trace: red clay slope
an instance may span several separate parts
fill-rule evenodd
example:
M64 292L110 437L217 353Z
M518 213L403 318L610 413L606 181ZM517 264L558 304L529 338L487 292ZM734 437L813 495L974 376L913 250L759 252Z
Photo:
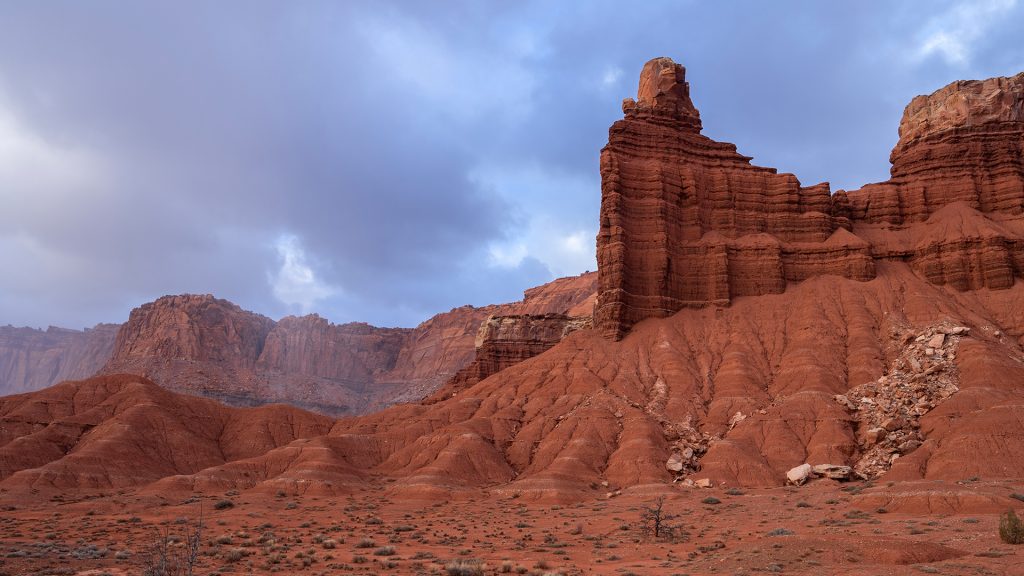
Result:
M0 487L8 489L108 489L145 484L170 475L192 473L225 462L258 455L302 437L319 436L330 429L331 419L282 405L245 409L228 408L214 401L171 393L143 378L130 375L110 375L82 381L70 381L37 392L0 398Z
M1005 290L961 293L923 281L904 263L885 263L871 282L824 277L806 281L779 295L739 298L728 308L687 309L669 318L644 321L621 341L609 341L593 330L577 331L546 353L508 368L451 398L432 405L401 405L373 415L337 421L327 436L324 418L286 408L230 409L204 399L176 395L128 377L72 383L0 401L2 489L96 487L153 484L153 490L289 489L333 493L354 491L368 474L398 479L391 490L404 496L431 497L465 488L489 487L501 494L516 493L563 499L595 495L611 488L674 480L665 463L685 447L697 448L699 471L686 470L686 477L747 486L782 485L786 470L802 462L856 465L872 448L864 444L862 420L875 412L848 408L834 396L905 371L916 338L931 326L970 327L968 335L946 336L944 359L922 360L940 368L922 380L952 380L958 391L937 401L915 420L924 443L902 455L882 478L905 479L1021 478L1024 474L1024 360L1019 341L1024 331L1018 311L1024 308L1024 283ZM234 444L267 426L260 417L285 428L285 432L246 446ZM226 421L241 427L234 440L225 435ZM288 411L283 423L262 410ZM914 394L913 383L895 389Z

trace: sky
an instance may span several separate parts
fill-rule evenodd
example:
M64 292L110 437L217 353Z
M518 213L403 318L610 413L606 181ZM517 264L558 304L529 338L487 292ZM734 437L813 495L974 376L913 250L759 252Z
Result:
M639 70L650 57L667 56L684 65L708 137L734 143L757 164L793 173L806 185L828 180L836 191L886 179L902 109L914 95L929 93L956 79L984 78L1024 72L1024 3L1016 0L807 2L415 1L177 1L172 2L0 0L0 325L82 327L125 320L131 308L166 294L211 293L273 318L315 312L335 322L364 321L383 326L411 326L450 308L518 300L525 289L559 277L596 269L594 253L600 199L599 154L624 98L635 95Z

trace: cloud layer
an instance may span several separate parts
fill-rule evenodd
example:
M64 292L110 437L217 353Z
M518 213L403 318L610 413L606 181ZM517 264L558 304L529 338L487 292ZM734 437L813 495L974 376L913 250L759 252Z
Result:
M411 325L451 307L517 299L522 290L555 277L593 269L599 192L598 155L622 98L635 93L636 74L646 59L665 54L685 64L709 137L734 142L757 163L796 173L806 184L829 179L837 189L883 179L902 106L915 94L929 92L957 78L1012 74L1024 69L1024 46L1018 40L1024 9L1013 0L928 3L928 14L918 5L871 2L842 7L831 3L645 3L627 10L613 2L432 3L408 2L176 2L158 6L104 0L87 3L44 1L0 4L0 260L0 324L82 326L125 319L131 307L170 292L214 293L271 316L316 311L335 321L362 320L385 325Z

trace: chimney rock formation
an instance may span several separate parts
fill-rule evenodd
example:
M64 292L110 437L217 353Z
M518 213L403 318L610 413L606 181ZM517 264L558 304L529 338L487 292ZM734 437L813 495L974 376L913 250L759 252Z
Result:
M624 118L614 123L601 155L602 199L598 240L599 288L594 324L607 336L618 339L644 318L669 316L682 308L729 304L736 297L781 293L789 284L827 273L865 282L875 277L877 260L902 260L934 284L948 284L959 290L1009 287L1024 268L1024 234L1020 217L1024 203L1024 122L1024 76L954 83L931 95L916 97L907 108L900 126L901 139L892 153L892 179L855 192L831 194L827 182L804 188L795 176L752 165L732 144L716 142L700 134L701 122L689 96L684 68L667 58L655 58L642 68L637 99L623 102Z

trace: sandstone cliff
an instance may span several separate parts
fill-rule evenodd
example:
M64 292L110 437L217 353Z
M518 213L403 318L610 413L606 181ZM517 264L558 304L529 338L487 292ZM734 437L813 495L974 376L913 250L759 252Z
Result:
M637 99L623 102L624 119L613 124L601 156L602 202L598 241L599 283L596 324L609 337L620 338L640 319L669 316L682 308L729 304L734 298L783 292L792 283L827 273L865 282L875 277L878 259L905 261L931 282L967 289L1009 287L1024 262L1021 206L1024 195L1021 107L1023 76L953 84L928 97L914 98L900 126L901 138L891 156L893 179L855 192L831 195L827 183L804 188L794 176L755 166L732 145L716 142L700 134L701 121L690 97L684 69L665 57L649 61L642 70Z
M886 182L868 185L849 194L837 193L836 204L853 218L855 232L871 244L875 259L904 260L931 283L948 285L960 291L984 288L1002 289L1010 287L1024 272L1024 119L1024 72L1011 78L955 82L928 96L917 96L907 107L900 125L900 138L890 157L892 178Z
M83 331L51 327L46 330L39 330L30 328L0 327L0 396L40 389L65 380L80 379L94 374L109 358L118 329L117 325L101 324Z

